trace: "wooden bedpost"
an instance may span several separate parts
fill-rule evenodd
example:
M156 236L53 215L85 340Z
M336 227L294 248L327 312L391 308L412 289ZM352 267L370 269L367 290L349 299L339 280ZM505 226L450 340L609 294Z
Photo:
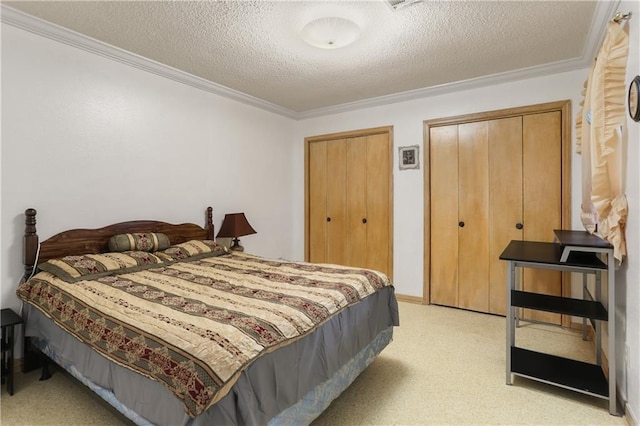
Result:
M214 240L214 234L213 215L213 211L212 207L208 207L206 211L207 219L206 218L206 223L207 239L210 240Z
M25 230L23 242L23 256L24 272L23 281L28 279L31 275L36 265L39 240L36 229L36 209L30 208L25 211Z
M38 253L39 241L36 228L36 209L30 208L25 211L25 231L23 239L23 253L24 275L21 281L25 281L30 278L36 266ZM31 344L30 338L25 335L23 338L23 358L22 371L23 373L31 371L42 366L42 371L40 380L45 380L52 376L48 369L48 361L46 356Z
M22 281L28 280L36 266L38 251L38 235L36 232L36 213L35 209L27 209L24 213L24 237L22 243L22 262L24 265L24 274ZM42 366L43 370L41 377L45 377L45 372L47 363L43 354L31 344L31 338L23 335L22 373L27 373Z

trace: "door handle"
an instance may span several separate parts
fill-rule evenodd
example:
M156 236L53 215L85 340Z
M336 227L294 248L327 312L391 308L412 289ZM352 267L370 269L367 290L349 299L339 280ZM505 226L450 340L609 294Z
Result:
M365 218L363 218L362 221L363 224L366 224L367 223L367 219Z
M523 229L523 225L522 223L518 223L514 226L519 230Z
M326 220L327 222L331 222L331 217L327 217Z
M459 227L463 228L465 225L466 224L462 221L461 220L458 224Z

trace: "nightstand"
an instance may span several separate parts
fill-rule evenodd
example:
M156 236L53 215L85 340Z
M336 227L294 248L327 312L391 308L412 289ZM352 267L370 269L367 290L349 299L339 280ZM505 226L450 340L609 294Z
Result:
M1 309L1 329L2 333L1 346L1 361L2 381L6 381L8 394L13 396L14 390L14 382L13 378L14 374L14 358L15 326L23 323L22 318L12 310L8 308Z

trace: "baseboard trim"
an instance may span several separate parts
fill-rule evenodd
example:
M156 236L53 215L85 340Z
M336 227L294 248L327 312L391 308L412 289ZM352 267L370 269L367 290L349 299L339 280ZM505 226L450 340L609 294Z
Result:
M396 299L399 301L417 304L425 304L423 299L422 297L412 296L408 295L396 294Z
M21 373L22 371L23 362L23 358L17 358L15 359L14 360L14 366L13 371L14 369L14 374L17 373Z
M628 403L625 403L625 413L624 417L625 423L629 426L637 426L639 425L637 416L635 414L631 409Z

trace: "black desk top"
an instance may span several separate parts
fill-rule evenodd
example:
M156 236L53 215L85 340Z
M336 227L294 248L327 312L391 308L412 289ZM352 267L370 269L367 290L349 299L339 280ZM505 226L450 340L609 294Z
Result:
M1 326L2 328L22 323L23 319L11 309L7 308L3 308L5 309L1 309Z
M607 249L613 248L613 246L607 241L586 231L562 230L553 230L560 244L564 245L582 247L587 247Z
M582 268L607 270L607 266L597 257L595 253L589 252L572 251L569 256L566 262L560 262L563 250L563 245L556 243L524 241L513 240L507 246L500 256L500 260L517 261L543 264L572 266Z

